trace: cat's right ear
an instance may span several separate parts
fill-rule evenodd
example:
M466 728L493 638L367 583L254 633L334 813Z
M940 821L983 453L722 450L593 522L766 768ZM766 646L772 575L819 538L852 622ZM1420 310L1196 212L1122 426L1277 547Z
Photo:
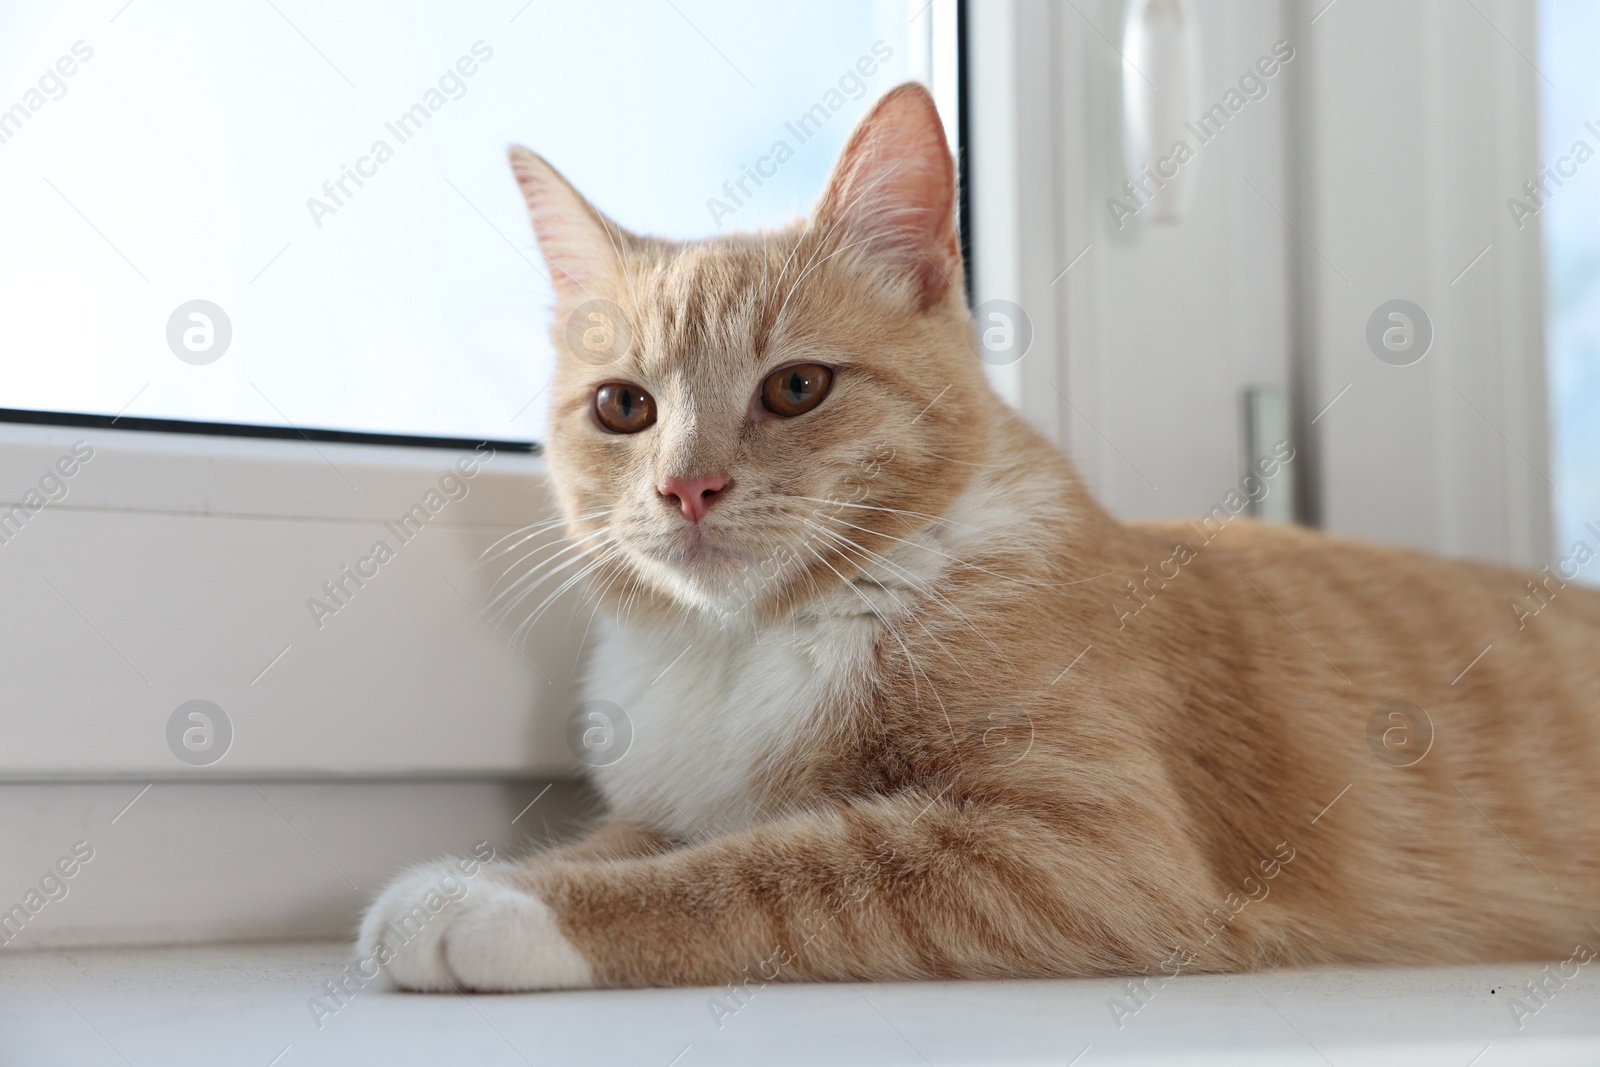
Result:
M924 309L960 287L962 264L955 217L956 185L954 163L933 98L922 84L906 83L886 92L850 135L814 215L814 226L832 235L839 250L861 247L857 255L887 266L896 280L910 282L918 305Z
M598 212L543 158L522 146L514 146L508 151L511 167L528 206L533 227L542 254L551 272L551 281L558 297L572 304L608 295L619 264L618 254L625 237L621 229Z

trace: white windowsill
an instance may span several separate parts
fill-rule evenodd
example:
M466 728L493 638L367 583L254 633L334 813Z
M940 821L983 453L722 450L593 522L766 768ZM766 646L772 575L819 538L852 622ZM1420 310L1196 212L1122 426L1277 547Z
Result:
M9 1063L205 1065L235 1063L282 1066L360 1063L553 1063L679 1065L895 1064L1226 1064L1468 1066L1591 1064L1600 1060L1600 985L1585 971L1518 1031L1504 1002L1508 986L1536 976L1541 968L1527 964L1408 970L1293 972L1236 977L1182 977L1168 984L1118 1030L1106 1005L1125 984L1114 980L767 986L718 1028L707 1003L719 990L679 989L465 997L403 995L366 988L317 1028L306 1003L348 958L345 944L302 944L0 953L0 1058Z
M59 510L110 510L218 517L305 520L393 520L472 450L127 430L0 422L0 504L16 506L72 444L82 441L94 449L94 456L66 480L66 496L45 506L41 516ZM524 452L497 451L477 467L467 494L442 517L450 524L498 525L525 522L529 485L542 490L544 458Z

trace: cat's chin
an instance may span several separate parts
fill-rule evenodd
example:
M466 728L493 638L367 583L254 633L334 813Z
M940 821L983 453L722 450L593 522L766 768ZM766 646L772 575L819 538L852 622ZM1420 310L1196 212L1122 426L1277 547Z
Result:
M713 538L701 538L690 544L659 546L633 552L635 570L650 585L676 603L713 619L723 620L752 613L765 615L775 606L771 601L787 583L773 571L773 554L758 552L717 541Z
M690 576L713 579L723 573L736 571L751 564L755 558L750 552L728 543L713 535L696 532L666 544L647 547L643 553L657 563Z
M713 521L693 523L672 522L657 528L647 537L629 537L629 546L636 553L682 574L708 584L724 583L739 575L759 570L770 577L781 561L797 558L800 550L792 544L793 533L787 529L740 521L736 517L721 522Z
M717 598L718 591L738 584L740 576L751 569L758 558L751 553L713 538L703 536L672 543L633 547L632 553L636 567L656 584L663 587L677 599L685 599L684 594L697 601Z

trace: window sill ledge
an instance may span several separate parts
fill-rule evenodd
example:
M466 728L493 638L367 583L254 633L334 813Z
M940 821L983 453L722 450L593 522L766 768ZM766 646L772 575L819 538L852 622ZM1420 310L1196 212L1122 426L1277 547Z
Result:
M683 989L461 997L400 995L367 987L317 1027L307 1004L350 958L344 942L142 949L50 950L0 955L0 1040L8 1062L209 1064L227 1062L289 1065L384 1062L739 1064L922 1064L926 1062L987 1064L1328 1063L1468 1065L1593 1063L1600 1059L1600 983L1581 973L1519 1032L1504 1002L1510 989L1540 972L1530 964L1399 970L1290 972L1242 977L1182 977L1167 984L1118 1030L1106 1005L1126 984L1112 980L854 985L773 985L761 989L719 1029L707 1006L719 990Z

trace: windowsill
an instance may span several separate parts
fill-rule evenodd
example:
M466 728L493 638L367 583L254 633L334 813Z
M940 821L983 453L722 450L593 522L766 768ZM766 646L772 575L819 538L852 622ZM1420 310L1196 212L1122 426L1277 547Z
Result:
M42 513L85 510L292 521L395 520L462 461L470 471L461 500L452 500L439 521L453 526L518 525L547 505L543 494L544 458L538 454L487 447L450 449L138 431L61 425L0 422L0 505L17 506L74 443L85 442L94 452L65 482L60 498L45 506Z
M774 985L761 989L719 1029L708 1004L723 991L703 989L616 991L476 997L416 996L362 989L318 1029L307 1003L349 958L343 942L146 949L58 950L0 953L0 1060L33 1064L266 1064L429 1063L522 1064L529 1062L667 1064L1076 1064L1139 1063L1494 1065L1538 1062L1543 1065L1600 1062L1600 985L1586 969L1519 1031L1506 1004L1509 988L1540 973L1530 964L1401 970L1294 972L1239 977L1182 977L1167 984L1118 1030L1107 1005L1125 983L1109 980L858 985Z
M0 644L7 652L8 707L16 707L0 757L0 779L77 779L191 777L494 776L561 775L576 766L563 739L582 628L570 625L580 605L573 594L526 633L498 595L531 549L483 559L496 543L552 513L541 456L0 423L0 599L10 610L0 620ZM166 734L169 716L194 699L212 703L226 715L232 741L203 764L178 756ZM452 725L470 693L471 729Z

